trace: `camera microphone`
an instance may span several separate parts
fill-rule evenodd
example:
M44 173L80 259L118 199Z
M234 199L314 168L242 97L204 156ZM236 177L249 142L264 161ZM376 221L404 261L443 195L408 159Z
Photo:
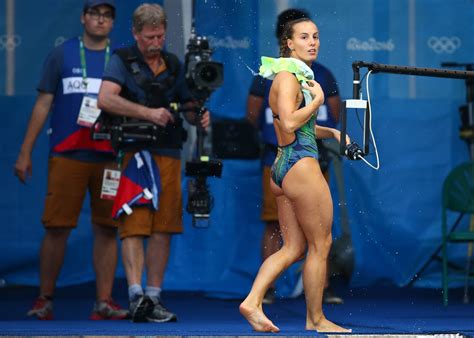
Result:
M346 145L345 151L345 155L351 160L359 160L363 157L363 153L359 146L354 142L349 143L351 144Z

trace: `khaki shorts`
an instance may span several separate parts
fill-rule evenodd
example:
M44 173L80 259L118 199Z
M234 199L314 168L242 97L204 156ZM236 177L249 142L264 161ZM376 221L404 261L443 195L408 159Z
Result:
M147 206L137 206L132 208L133 211L131 215L122 214L119 220L119 231L121 239L133 236L148 236L152 233L158 232L163 233L181 233L183 229L182 220L182 213L181 168L181 160L154 154L153 158L157 164L160 172L161 186L162 190L159 196L159 211L153 210ZM124 168L133 155L133 153L125 153L122 169Z
M278 221L278 212L276 200L274 195L270 189L271 171L271 167L267 166L264 166L262 178L263 194L263 204L261 216L262 220L267 222L272 221Z
M111 226L116 227L117 225L111 216L113 201L100 198L104 168L112 163L102 163L80 161L61 157L50 157L48 164L48 187L42 221L46 228L62 227L75 228L82 209L84 199L87 191L90 191L91 222L96 225Z

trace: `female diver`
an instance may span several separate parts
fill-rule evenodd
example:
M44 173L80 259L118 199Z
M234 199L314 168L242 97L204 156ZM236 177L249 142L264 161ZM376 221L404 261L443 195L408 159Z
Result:
M340 141L340 131L316 125L316 114L320 105L324 103L324 94L319 84L313 80L314 75L309 65L317 58L320 45L318 28L309 18L303 18L286 23L280 45L280 59L262 58L260 75L273 80L268 102L274 114L273 122L279 144L278 153L272 168L271 188L277 199L279 220L284 244L281 249L266 259L260 268L250 292L239 308L241 313L248 321L254 330L262 332L279 332L279 328L263 313L262 300L268 287L275 281L282 272L306 253L303 272L303 280L306 305L306 329L321 332L351 332L326 319L322 309L322 300L328 256L332 241L331 231L333 212L332 200L328 186L322 174L318 161L318 151L315 138L334 138Z

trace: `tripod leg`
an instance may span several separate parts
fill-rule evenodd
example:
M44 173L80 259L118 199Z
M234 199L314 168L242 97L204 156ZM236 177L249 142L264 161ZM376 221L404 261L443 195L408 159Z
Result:
M468 245L467 258L466 266L465 279L464 292L463 301L464 305L469 303L469 285L470 267L472 258L473 244L471 241ZM470 225L470 231L474 231L474 216L471 216Z

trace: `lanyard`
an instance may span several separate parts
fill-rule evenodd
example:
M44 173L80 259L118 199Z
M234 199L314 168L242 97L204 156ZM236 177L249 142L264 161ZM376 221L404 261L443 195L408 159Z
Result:
M80 59L82 70L83 83L85 87L86 95L87 93L87 88L88 84L87 79L87 71L85 53L84 44L82 38L83 37L79 37L80 53ZM108 39L106 49L105 56L104 69L107 64L109 60L110 56L110 46L109 41Z

